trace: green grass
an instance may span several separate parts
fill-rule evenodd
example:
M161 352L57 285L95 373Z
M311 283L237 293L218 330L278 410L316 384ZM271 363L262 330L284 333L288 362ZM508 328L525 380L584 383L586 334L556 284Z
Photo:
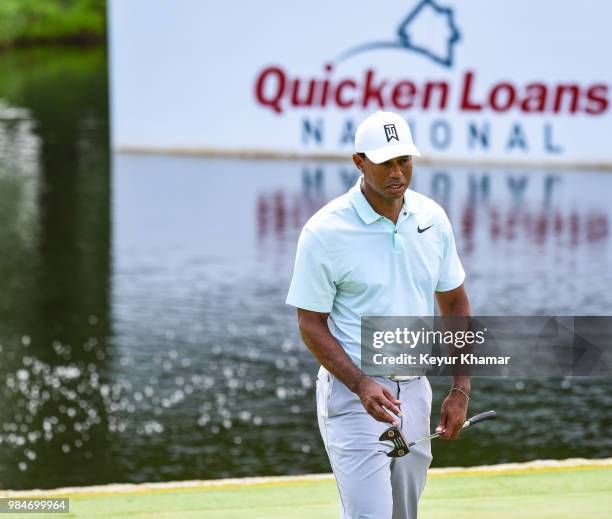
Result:
M106 0L0 0L0 46L28 43L82 39L93 40L98 40L104 37L106 29Z
M494 519L526 518L572 519L586 517L590 519L609 518L612 507L612 467L555 470L551 469L519 473L436 475L430 477L421 504L420 519ZM260 519L338 519L337 493L334 481L301 481L259 485L198 488L190 490L180 489L159 489L129 494L71 496L71 514L47 515L50 519L64 517L89 518L143 518Z

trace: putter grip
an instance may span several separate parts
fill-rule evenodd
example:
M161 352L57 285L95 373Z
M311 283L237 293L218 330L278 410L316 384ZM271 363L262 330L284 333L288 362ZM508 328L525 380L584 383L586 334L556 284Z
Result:
M480 422L487 420L496 419L496 412L492 410L485 412L476 415L472 417L467 420L467 425L473 425Z

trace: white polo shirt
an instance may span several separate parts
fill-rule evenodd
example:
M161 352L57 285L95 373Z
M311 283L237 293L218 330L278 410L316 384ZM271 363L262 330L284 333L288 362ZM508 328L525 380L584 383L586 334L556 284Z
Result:
M434 291L449 291L463 284L465 274L457 253L451 225L443 209L430 198L410 190L405 193L403 207L396 224L374 211L360 190L362 177L347 193L330 202L311 217L302 230L298 243L293 276L286 303L307 310L330 314L328 322L331 332L358 367L360 364L361 316L434 316Z

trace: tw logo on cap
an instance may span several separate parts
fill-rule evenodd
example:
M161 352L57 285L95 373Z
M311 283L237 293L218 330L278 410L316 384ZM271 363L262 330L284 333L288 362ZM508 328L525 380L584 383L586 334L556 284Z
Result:
M397 132L395 124L385 124L384 127L387 142L389 142L393 139L394 139L398 142L399 142L399 138Z

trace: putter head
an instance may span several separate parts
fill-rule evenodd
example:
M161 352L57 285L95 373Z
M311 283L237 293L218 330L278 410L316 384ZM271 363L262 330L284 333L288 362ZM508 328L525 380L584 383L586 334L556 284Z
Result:
M392 442L394 447L391 451L387 452L387 456L392 457L400 457L404 456L409 453L409 449L408 444L405 440L400 430L397 427L393 426L383 432L383 433L379 438L380 441L388 441Z

